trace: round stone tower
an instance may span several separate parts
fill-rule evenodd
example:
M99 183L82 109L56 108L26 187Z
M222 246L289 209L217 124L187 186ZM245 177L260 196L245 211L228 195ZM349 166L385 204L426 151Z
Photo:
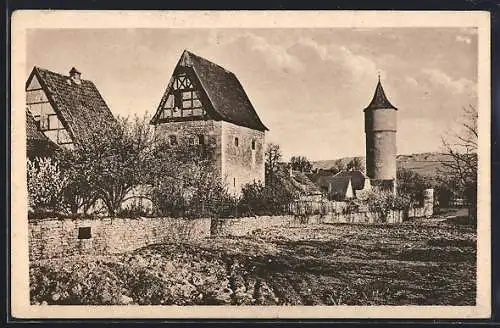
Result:
M374 96L370 104L364 109L365 121L366 149L366 174L372 181L372 186L379 186L385 189L390 189L395 190L396 176L396 157L397 151L396 147L397 115L396 117L397 108L392 105L387 98L384 91L379 77Z

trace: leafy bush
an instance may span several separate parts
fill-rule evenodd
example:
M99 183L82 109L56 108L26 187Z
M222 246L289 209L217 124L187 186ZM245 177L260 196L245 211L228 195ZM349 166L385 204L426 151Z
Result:
M410 205L410 199L388 192L379 191L371 190L367 195L366 202L370 211L377 212L381 214L383 218L388 217L390 210L400 210L407 209Z
M68 180L67 178L60 169L57 161L50 158L36 158L33 160L27 160L27 176L28 194L29 206L35 211L55 211L59 208L63 198L63 192L67 184Z
M242 195L239 204L240 213L248 215L277 215L287 213L287 206L293 201L293 195L288 192L284 187L277 183L269 184L264 186L259 182L256 183L248 184L242 188Z
M403 168L398 168L397 173L397 194L420 204L424 203L423 202L423 191L431 186L429 179L409 169Z

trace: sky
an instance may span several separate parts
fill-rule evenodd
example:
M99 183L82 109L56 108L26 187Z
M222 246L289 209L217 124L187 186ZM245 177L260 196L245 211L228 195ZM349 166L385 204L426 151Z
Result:
M239 79L262 121L271 130L266 133L266 141L279 144L285 159L293 155L305 156L311 160L335 159L340 157L364 155L365 149L363 110L372 99L379 74L388 99L398 108L397 148L399 155L442 150L441 137L460 123L462 108L469 105L477 106L477 33L475 29L453 28L406 28L393 28L245 29L28 29L26 78L34 65L66 75L74 65L82 74L82 78L93 80L114 115L154 114L176 64L184 49L214 62L233 72Z

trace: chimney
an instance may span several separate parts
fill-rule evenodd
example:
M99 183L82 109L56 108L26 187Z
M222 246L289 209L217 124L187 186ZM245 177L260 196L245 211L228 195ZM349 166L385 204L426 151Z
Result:
M78 85L81 84L81 73L74 67L73 66L69 73L70 79L73 82Z

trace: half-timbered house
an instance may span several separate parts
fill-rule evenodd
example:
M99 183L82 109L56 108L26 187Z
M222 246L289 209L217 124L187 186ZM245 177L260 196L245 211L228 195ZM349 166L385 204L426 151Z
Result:
M231 72L216 64L185 50L177 64L151 123L156 126L156 131L166 138L172 146L183 144L203 145L213 151L213 163L218 173L231 193L237 194L245 184L259 181L264 183L264 154L266 126L262 123L237 77Z
M72 68L67 76L34 66L26 84L27 129L28 140L35 131L39 138L43 135L54 144L64 147L72 147L75 143L82 142L94 128L99 128L97 122L114 120L114 117L98 90L92 81L82 79L79 71Z

